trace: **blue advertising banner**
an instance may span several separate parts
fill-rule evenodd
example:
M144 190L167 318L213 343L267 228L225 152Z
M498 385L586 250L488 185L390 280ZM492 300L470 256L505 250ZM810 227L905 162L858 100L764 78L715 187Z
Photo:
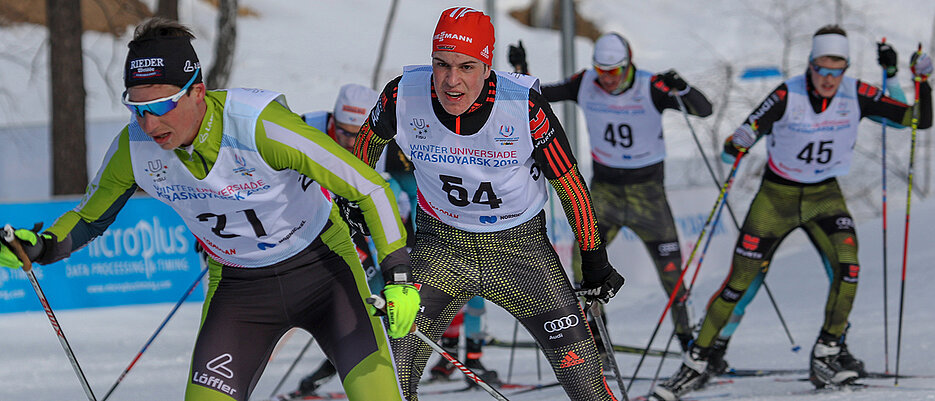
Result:
M194 238L178 215L169 207L151 197L134 197L128 201L111 226L100 236L68 258L50 265L34 265L34 272L52 307L56 309L66 309L169 302L177 302L203 269L194 250ZM31 228L35 222L42 221L47 228L58 216L78 205L78 200L70 201L0 205L0 224L8 223L18 228ZM25 274L19 269L0 268L0 313L43 310ZM187 301L204 301L204 292L195 290Z

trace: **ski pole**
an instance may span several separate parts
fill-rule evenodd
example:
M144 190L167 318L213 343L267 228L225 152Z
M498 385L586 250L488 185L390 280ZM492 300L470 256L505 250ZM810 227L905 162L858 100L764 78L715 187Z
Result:
M720 185L719 181L703 148L688 117L687 109L681 96L677 94L675 97L695 143L698 148L704 162L715 185ZM772 306L775 311L792 346L792 351L796 352L802 348L796 344L775 300L772 295L764 279L761 284L767 291ZM740 233L741 226L729 203L725 201L729 214L736 229Z
M510 349L510 360L509 364L507 382L512 382L511 379L512 375L514 358L515 354L517 338L518 328L518 320L515 320L514 323L513 340Z
M608 360L614 372L616 380L624 401L629 401L627 393L627 389L623 382L623 381L615 356L609 335L601 315L601 311L598 307L596 311L594 310L595 302L588 302L586 305L586 310L591 313L602 339L602 342L608 357Z
M117 387L148 348L167 323L173 316L182 304L198 285L203 277L208 272L208 267L205 266L192 284L183 295L155 331L149 338L138 353L117 379L102 399L102 401L106 401Z
M653 341L659 330L669 309L674 301L678 291L681 287L683 279L690 266L698 247L707 231L710 224L722 201L725 197L732 183L740 161L746 152L741 150L736 157L727 178L722 187L719 195L707 218L696 242L685 264L678 281L672 291L668 301L656 325L646 346L642 352L639 361L630 381L627 390L631 388L638 374L640 368L651 346Z
M436 352L459 369L465 376L471 380L488 393L495 399L502 401L509 401L506 397L480 378L480 377L447 352L439 345L424 334L414 324L410 334L416 335L419 339L431 347ZM372 305L378 310L385 313L386 301L381 297L377 295L372 295L367 298L367 302Z
M536 354L536 361L537 379L537 383L541 383L542 379L541 364L540 359L541 361L541 353L537 343Z
M52 326L72 366L87 397L91 401L96 401L94 394L82 370L72 349L69 344L59 323L32 269L32 264L21 244L15 235L14 229L8 224L3 227L3 238L8 244L23 264L22 269L27 276L36 294L39 299Z
M881 123L881 142L882 146L881 153L882 175L882 265L883 276L884 330L884 346L885 372L889 373L888 354L888 287L887 280L888 276L887 243L887 182L886 131L887 121L884 117ZM887 72L886 67L882 67L882 90L885 94L887 87ZM880 43L885 43L885 36Z
M708 235L705 240L705 244L701 252L692 278L681 301L681 302L685 303L692 294L692 290L702 267L703 261L713 236L713 228L712 229L712 235ZM665 354L669 349L676 333L675 326L673 329L667 342L665 347L663 356L660 360L650 386L651 390L653 388L660 374L665 358ZM712 227L715 227L720 219L721 213L727 203L727 197L725 193L724 198L719 207L712 223Z
M793 345L792 350L793 352L797 352L802 348L795 343L791 333L782 315L776 307L778 319L779 318L782 325L788 338ZM766 292L769 299L770 299L774 306L777 305L771 291L764 281L762 283L763 287Z
M282 378L270 394L270 398L274 398L277 393L303 356L310 347L314 341L314 337L311 337L302 349L298 355L292 363Z
M908 182L906 212L902 266L901 283L899 307L897 338L897 347L895 369L895 380L894 385L898 385L902 327L903 323L903 316L905 293L905 287L907 263L908 238L909 232L911 195L913 176L914 161L916 142L916 133L918 124L920 109L919 103L920 93L920 87L922 79L919 75L914 78L915 97L911 123L911 135L910 158L908 172ZM918 47L917 54L921 54L922 45L920 43Z

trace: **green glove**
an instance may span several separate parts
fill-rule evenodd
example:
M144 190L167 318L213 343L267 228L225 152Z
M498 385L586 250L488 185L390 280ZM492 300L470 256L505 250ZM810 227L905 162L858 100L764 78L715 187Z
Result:
M24 265L5 240L0 242L0 266L10 268L20 268ZM14 231L15 236L25 245L34 246L37 244L38 240L36 233L26 229L18 229Z
M393 283L387 285L382 292L383 297L386 301L386 311L388 326L388 335L396 339L401 338L409 334L413 325L416 315L420 308L421 299L418 291L412 284L404 283ZM378 315L374 309L374 315Z

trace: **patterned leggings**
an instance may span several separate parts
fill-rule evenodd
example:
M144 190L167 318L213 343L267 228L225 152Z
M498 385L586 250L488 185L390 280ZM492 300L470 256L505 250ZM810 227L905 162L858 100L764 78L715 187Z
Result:
M422 298L422 309L416 319L417 326L430 338L437 341L466 301L477 295L500 306L516 317L538 342L570 400L614 400L602 375L602 368L596 345L585 321L585 317L556 255L547 238L543 213L518 226L500 231L487 233L467 232L448 226L419 209L415 245L411 253L413 276ZM417 400L418 383L432 350L413 335L391 341L399 379L405 397L410 401Z

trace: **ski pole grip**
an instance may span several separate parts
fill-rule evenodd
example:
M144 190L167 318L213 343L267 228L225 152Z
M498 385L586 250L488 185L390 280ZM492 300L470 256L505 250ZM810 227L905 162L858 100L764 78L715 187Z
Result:
M365 300L375 308L381 312L386 313L386 302L383 298L378 295L373 294Z
M11 225L7 224L3 227L3 240L8 243L11 248L23 264L22 268L24 272L29 272L32 268L31 262L19 240L15 235L14 230Z

